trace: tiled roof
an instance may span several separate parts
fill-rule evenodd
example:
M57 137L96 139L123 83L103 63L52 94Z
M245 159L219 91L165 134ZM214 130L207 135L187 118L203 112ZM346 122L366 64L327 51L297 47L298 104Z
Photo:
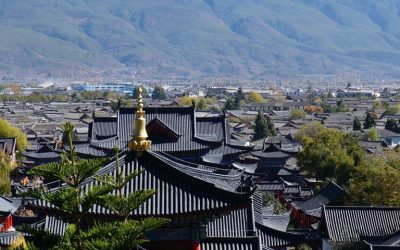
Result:
M339 186L333 182L332 181L327 185L317 194L315 196L308 199L304 201L293 201L292 206L306 213L308 212L306 211L312 211L312 215L316 217L320 217L322 207L320 206L324 205L328 205L335 201L340 195L344 194L344 190Z
M94 118L93 122L89 124L89 131L88 133L91 140L101 140L109 138L114 137L117 135L117 118L115 117L94 117Z
M273 229L261 224L257 223L256 224L257 232L258 234L261 238L262 245L274 248L275 247L294 246L299 245L305 242L306 241L305 236L304 234L300 234L278 231L280 230Z
M146 113L145 114L146 121L149 122L156 117L164 122L163 123L178 134L181 135L177 141L168 141L160 143L152 143L152 150L165 151L186 151L204 149L209 148L209 145L194 140L195 133L194 114L194 107L175 107L171 108L165 107L148 107L144 109ZM120 146L122 149L126 144L126 143L132 139L132 134L136 110L131 108L120 108L118 118L118 130L117 134Z
M124 172L129 173L137 170L142 169L143 173L132 180L128 183L125 189L125 195L140 189L153 189L157 190L156 194L139 208L133 212L133 216L161 216L200 212L237 206L246 202L248 198L249 194L245 193L237 193L236 190L241 182L241 174L233 175L229 175L217 174L210 171L188 166L171 160L156 152L146 151L141 158L134 157L133 152L129 152L121 157L120 163ZM98 175L111 174L115 175L115 161L113 161L99 171ZM40 208L52 208L52 205L42 200L34 200L30 205ZM96 204L90 212L94 214L110 214L110 211ZM97 181L89 178L84 184L84 188L88 188L93 185L97 185Z
M205 250L259 250L261 246L260 246L258 237L252 236L254 237L214 237L205 239L200 242L200 249ZM265 250L267 249L269 248L265 248Z
M400 207L352 207L327 206L323 208L323 220L329 239L336 242L358 242L361 240L361 236L383 236L391 234L400 230Z

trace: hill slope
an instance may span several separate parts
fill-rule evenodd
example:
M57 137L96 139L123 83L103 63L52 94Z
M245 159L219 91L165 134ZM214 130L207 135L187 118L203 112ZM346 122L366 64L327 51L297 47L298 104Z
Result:
M132 1L124 0L1 0L0 7L0 74L42 75L55 76L81 76L97 74L107 76L137 72L147 75L158 76L176 75L181 76L225 76L235 78L264 78L274 75L289 77L306 74L322 74L373 75L383 77L399 77L400 61L400 1L394 0L161 0Z

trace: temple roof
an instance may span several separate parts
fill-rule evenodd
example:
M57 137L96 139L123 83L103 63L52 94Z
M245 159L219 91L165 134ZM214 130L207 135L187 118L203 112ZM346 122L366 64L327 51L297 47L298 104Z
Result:
M254 156L265 159L286 159L291 157L291 154L288 153L282 150L277 144L273 143L271 144L269 144L267 148L266 148L261 151L256 151L251 154L254 155Z
M147 124L155 118L157 117L166 126L177 134L181 135L177 141L161 142L160 143L154 142L152 144L152 150L165 151L186 151L204 149L210 146L199 141L194 140L195 135L194 112L194 107L175 107L171 108L167 107L147 107L149 108L144 108ZM118 128L117 135L120 148L124 148L127 142L132 139L132 134L136 109L128 108L120 108L118 115Z
M339 186L332 181L331 181L317 194L314 196L304 201L294 201L292 202L292 206L296 209L298 209L315 217L320 217L321 213L322 206L324 205L328 205L335 201L340 195L344 194L344 190Z
M46 152L42 153L32 152L26 152L22 155L29 159L54 159L52 160L57 161L57 159L60 159L60 153L54 152Z
M361 206L357 207L335 206L324 206L322 211L323 225L325 228L329 239L336 242L360 242L362 237L369 236L384 236L392 234L400 230L400 207L365 207Z
M142 157L136 158L133 151L122 153L120 161L120 165L127 174L140 169L144 172L129 182L126 187L126 194L139 189L153 189L157 190L156 194L139 208L133 212L133 216L163 216L193 213L223 209L221 210L230 209L246 204L250 193L240 193L236 191L241 184L241 173L233 174L230 171L225 173L216 173L215 169L209 168L202 168L201 165L189 165L178 162L164 155L163 153L151 151L145 151ZM100 175L111 174L115 176L116 162L112 161L101 169L98 173ZM52 205L42 200L33 200L30 204L35 207L47 209L52 208ZM111 212L96 204L91 211L92 214L109 214ZM85 181L83 188L98 184L96 180L90 178Z
M262 244L263 246L274 247L295 246L306 242L306 237L304 233L294 233L277 230L261 224L260 223L256 223L257 232L261 239Z
M226 121L224 115L209 117L195 117L194 107L150 107L144 108L149 138L152 142L152 150L168 152L176 152L200 150L209 150L208 154L214 155L223 154L232 154L239 153L252 148L242 143L237 145L230 139L230 126ZM116 117L108 118L95 118L93 122L89 127L90 145L98 148L109 149L117 145L121 149L127 148L128 141L132 140L132 133L134 125L135 113L136 109L132 108L120 108Z
M400 249L400 230L389 235L373 237L360 237L368 244L369 244L371 249L386 249L384 248L391 249Z
M117 136L117 117L94 117L93 121L89 125L89 129L88 133L90 140L101 140L114 137Z
M202 140L212 142L221 142L225 140L226 138L230 138L229 133L227 136L226 133L226 128L225 117L223 116L220 116L216 117L197 117L196 120L196 137Z

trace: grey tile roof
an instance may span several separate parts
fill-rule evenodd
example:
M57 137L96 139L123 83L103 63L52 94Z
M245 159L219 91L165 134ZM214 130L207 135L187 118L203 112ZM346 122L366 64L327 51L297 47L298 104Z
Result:
M8 246L12 244L16 239L22 235L23 235L23 233L16 231L2 231L4 232L0 232L0 244L4 246Z
M323 209L323 223L329 239L336 242L360 242L362 236L383 236L391 234L400 230L400 207L351 207L326 206Z
M92 123L89 124L89 127L88 134L91 140L101 140L117 136L117 118L115 117L95 117Z
M200 242L200 249L205 250L260 250L259 238L254 236L252 237L214 237L205 239ZM264 248L267 249L269 248Z
M208 170L198 169L191 166L184 165L173 161L156 152L146 151L141 158L135 158L132 151L123 156L120 162L123 171L127 173L141 169L144 170L142 174L130 181L125 188L125 195L139 189L153 189L157 190L156 194L139 208L133 212L133 216L161 216L200 212L209 210L227 208L245 203L248 198L249 194L245 193L237 193L236 189L241 182L241 174L233 175L224 175L214 173ZM113 161L100 170L98 174L102 175L107 174L115 174L115 161ZM53 205L41 200L33 200L30 205L39 208L51 208ZM110 211L96 204L90 212L94 214L110 214ZM90 179L85 182L83 188L98 184L96 180Z
M280 215L274 214L264 214L263 212L263 224L266 226L277 230L286 232L288 226L290 221L291 211L290 211L283 214L278 214Z
M296 201L292 202L292 206L297 209L299 209L304 212L306 213L309 211L316 217L320 217L321 212L323 204L324 205L328 205L335 201L340 195L344 194L344 190L339 186L333 182L332 181L327 185L317 194L315 196L308 199L304 201Z
M294 246L299 245L306 242L305 236L306 235L302 233L300 234L287 232L283 232L266 226L258 223L256 223L257 232L261 239L262 245L274 248L275 247Z
M0 196L0 212L9 213L7 212L14 213L21 205L22 199L20 198L6 198L2 196Z
M218 117L197 117L196 120L196 137L204 139L205 136L208 137L207 141L218 142L223 141L225 138L225 120L224 116L220 116Z
M144 109L146 113L145 116L147 123L154 119L156 117L164 122L163 123L178 134L181 135L177 141L168 141L152 144L152 149L160 151L172 151L176 152L181 151L187 151L205 149L210 148L207 144L194 140L195 135L194 112L194 107L175 107L171 108L161 107L156 108L154 107L148 107ZM120 148L123 148L132 138L132 133L134 126L135 110L131 108L122 108L119 110L118 121L118 130L117 134Z

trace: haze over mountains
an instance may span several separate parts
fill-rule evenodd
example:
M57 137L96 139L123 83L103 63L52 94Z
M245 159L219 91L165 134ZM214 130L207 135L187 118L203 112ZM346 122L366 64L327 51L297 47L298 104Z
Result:
M1 0L0 5L0 76L17 75L36 75L60 77L71 76L76 77L89 75L114 76L136 72L146 76L185 76L224 77L254 79L266 79L271 76L294 77L298 75L333 74L367 77L400 78L400 1L396 0L56 0Z

